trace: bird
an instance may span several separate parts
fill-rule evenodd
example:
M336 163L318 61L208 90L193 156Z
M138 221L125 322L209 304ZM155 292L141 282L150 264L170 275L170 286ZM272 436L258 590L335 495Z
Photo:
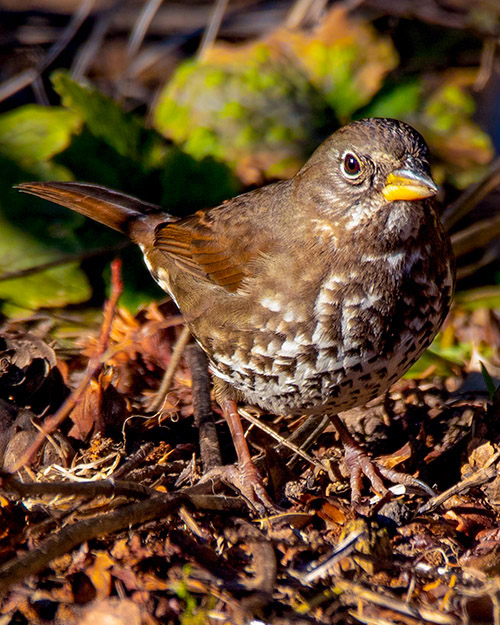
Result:
M146 265L155 280L174 300L198 344L207 355L214 380L214 395L228 424L237 454L236 486L257 509L271 510L273 504L249 451L237 407L241 402L278 415L328 414L344 447L353 504L360 504L363 476L376 492L387 492L384 479L398 481L397 474L375 463L345 427L338 414L381 395L411 367L435 337L449 311L455 287L455 261L450 241L441 223L436 202L437 187L431 176L428 147L419 132L405 122L388 118L369 118L351 122L328 137L294 176L242 194L213 207L180 218L130 196L94 184L75 182L31 182L18 185L19 190L61 204L124 234L141 247Z

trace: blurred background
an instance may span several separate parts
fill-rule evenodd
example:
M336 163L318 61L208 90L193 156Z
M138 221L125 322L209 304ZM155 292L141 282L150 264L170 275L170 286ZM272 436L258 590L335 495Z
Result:
M38 179L81 180L105 185L136 195L178 215L213 205L248 188L292 175L327 134L351 120L367 116L389 116L407 120L423 134L431 148L434 177L441 186L440 199L444 221L451 231L459 262L459 304L466 310L486 309L496 331L497 307L500 303L499 200L500 163L494 159L500 145L500 5L497 0L398 0L363 0L339 2L320 0L119 0L0 0L0 293L3 315L22 316L39 309L101 305L105 296L109 259L118 252L124 257L127 288L123 303L132 309L160 294L143 269L138 252L125 246L121 238L71 212L18 193L11 188L18 182Z

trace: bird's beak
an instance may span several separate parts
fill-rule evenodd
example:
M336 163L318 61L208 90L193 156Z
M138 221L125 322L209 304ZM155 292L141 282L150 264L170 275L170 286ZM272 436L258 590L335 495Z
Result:
M384 186L382 192L387 201L408 200L414 200L426 198L433 196L438 192L438 188L429 175L421 171L416 171L410 168L402 168L393 172L388 175Z

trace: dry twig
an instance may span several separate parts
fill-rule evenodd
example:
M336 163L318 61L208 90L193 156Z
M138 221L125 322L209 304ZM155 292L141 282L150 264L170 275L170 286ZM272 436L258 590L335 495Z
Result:
M213 416L210 393L210 382L207 357L198 345L192 344L186 350L186 358L192 374L192 400L195 423L199 433L200 455L204 473L222 465L218 439Z
M111 265L111 291L109 300L105 304L103 323L95 354L89 361L86 372L78 386L65 401L56 413L44 421L40 428L40 432L33 442L18 460L12 472L16 472L31 461L42 445L47 435L55 431L69 415L73 409L83 397L89 383L98 372L107 358L107 350L112 322L123 287L120 274L121 260L115 259Z

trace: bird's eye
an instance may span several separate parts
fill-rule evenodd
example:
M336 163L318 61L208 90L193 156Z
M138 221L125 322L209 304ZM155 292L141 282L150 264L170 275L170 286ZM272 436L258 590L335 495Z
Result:
M361 173L361 163L355 155L351 153L347 153L344 157L341 167L342 172L347 179L353 180L359 177Z

